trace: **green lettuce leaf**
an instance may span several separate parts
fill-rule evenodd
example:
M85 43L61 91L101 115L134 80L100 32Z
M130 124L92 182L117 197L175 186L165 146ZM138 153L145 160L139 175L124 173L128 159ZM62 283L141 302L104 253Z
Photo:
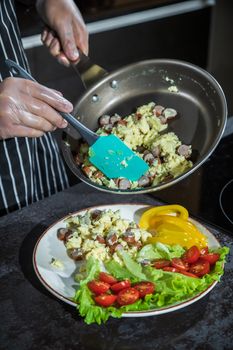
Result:
M95 323L100 324L106 322L110 316L117 318L121 317L123 311L114 307L103 308L95 304L92 294L87 285L88 282L98 277L99 273L101 270L99 261L92 257L87 260L86 273L87 277L80 282L80 288L75 292L74 300L77 304L77 308L81 316L84 317L84 321L88 324Z
M138 281L138 278L134 278L136 277L124 266L121 266L119 263L112 259L112 260L105 262L105 267L109 273L119 280L129 279L129 280L134 282Z
M121 317L123 310L115 308L116 307L110 307L104 308L95 304L95 302L93 299L92 294L87 285L88 284L82 284L79 290L77 291L74 299L77 304L77 309L78 309L81 316L84 317L84 321L88 324L95 323L99 324L104 323L107 321L110 316L117 318Z
M91 292L87 286L88 281L96 278L101 270L100 263L92 258L87 261L87 275L86 279L81 281L79 290L76 293L74 299L77 303L77 307L80 313L88 324L95 323L100 324L107 321L110 316L117 318L121 317L122 313L127 312L134 312L138 311L163 308L170 305L174 305L189 299L207 289L214 281L219 281L224 271L224 264L229 250L228 246L213 250L221 255L219 259L210 273L200 278L194 278L177 273L163 271L155 269L150 266L143 266L136 262L125 252L120 252L122 258L126 266L122 266L114 260L109 261L105 263L106 270L119 280L128 278L133 283L145 280L152 281L155 285L155 293L150 295L146 295L145 298L139 300L133 304L124 306L118 308L113 306L105 308L96 305ZM183 251L182 247L174 246L172 247L165 245L156 244L156 248L160 253L162 258L167 258L173 256L176 252L177 256L181 256Z
M129 254L122 249L120 250L118 250L118 254L122 259L126 268L134 277L142 280L146 280L146 277L144 273L142 273L142 266L131 258Z
M148 244L143 247L139 252L137 257L137 261L143 261L144 259L152 261L152 260L159 259L166 259L170 260L175 257L181 257L185 251L180 245L173 245L171 246L161 243L158 242L154 244Z

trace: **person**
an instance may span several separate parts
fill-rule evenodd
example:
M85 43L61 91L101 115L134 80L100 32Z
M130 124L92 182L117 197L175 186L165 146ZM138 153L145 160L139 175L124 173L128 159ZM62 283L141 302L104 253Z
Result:
M61 93L32 81L11 77L4 60L8 58L16 62L22 67L29 71L29 67L22 44L13 0L0 0L0 7L0 215L6 214L49 196L68 187L69 181L57 144L52 132L58 128L65 128L67 123L56 110L66 112L71 112L73 108L72 104L63 97ZM79 49L88 54L88 32L81 14L73 0L36 0L35 4L38 12L44 22L48 27L42 32L42 41L48 48L51 54L61 63L67 66L69 62L79 60Z

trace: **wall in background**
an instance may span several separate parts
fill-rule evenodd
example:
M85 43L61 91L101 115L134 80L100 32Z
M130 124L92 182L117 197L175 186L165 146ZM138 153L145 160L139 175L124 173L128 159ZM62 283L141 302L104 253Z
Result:
M213 17L211 26L210 45L208 69L215 77L218 81L222 87L226 96L227 101L228 105L228 112L229 116L233 116L233 47L232 43L233 25L233 1L225 0L217 0L214 8L213 9Z
M130 63L146 59L163 58L174 58L188 61L205 68L207 63L209 39L209 29L211 13L211 7L192 12L130 26L98 33L90 35L90 56L93 61L110 71ZM26 51L30 64L32 72L36 79L50 87L61 90L74 104L84 90L81 82L79 78L72 69L68 69L58 64L55 59L50 56L45 47L39 46Z

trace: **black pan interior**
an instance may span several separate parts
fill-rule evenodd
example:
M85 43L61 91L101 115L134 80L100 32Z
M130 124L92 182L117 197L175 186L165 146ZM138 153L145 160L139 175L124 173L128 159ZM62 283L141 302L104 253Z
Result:
M225 98L221 88L214 78L205 71L189 63L173 60L151 60L134 64L123 68L112 73L103 79L86 92L75 107L74 114L80 121L91 129L96 130L98 126L98 119L101 115L118 113L123 116L130 114L139 106L153 101L158 104L168 107L175 108L178 112L178 117L169 123L168 131L174 131L184 144L192 144L193 152L192 159L194 167L184 174L166 183L153 187L131 191L110 190L94 184L84 176L73 160L72 154L77 150L80 136L69 127L68 134L64 132L62 136L62 149L67 163L72 171L82 180L100 189L119 193L146 192L159 190L175 183L196 170L211 154L219 142L225 127L227 115L227 110ZM171 92L175 85L179 92Z

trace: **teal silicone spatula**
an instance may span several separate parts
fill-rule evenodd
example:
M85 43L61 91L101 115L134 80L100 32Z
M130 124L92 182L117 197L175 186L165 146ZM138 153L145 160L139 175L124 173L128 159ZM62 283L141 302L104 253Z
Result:
M112 134L107 136L100 136L95 133L86 127L73 116L69 113L59 112L61 116L75 128L87 142L90 146L89 151L89 161L101 171L109 178L116 178L123 177L136 182L149 168L148 164L138 156L122 141L116 136ZM5 62L13 76L35 81L35 79L14 61L7 59Z
M149 168L146 162L138 156L123 142L117 137L113 134L106 136L100 136L96 142L90 147L89 152L89 158L90 162L94 165L100 170L109 178L114 178L123 177L128 179L132 181L137 181Z

